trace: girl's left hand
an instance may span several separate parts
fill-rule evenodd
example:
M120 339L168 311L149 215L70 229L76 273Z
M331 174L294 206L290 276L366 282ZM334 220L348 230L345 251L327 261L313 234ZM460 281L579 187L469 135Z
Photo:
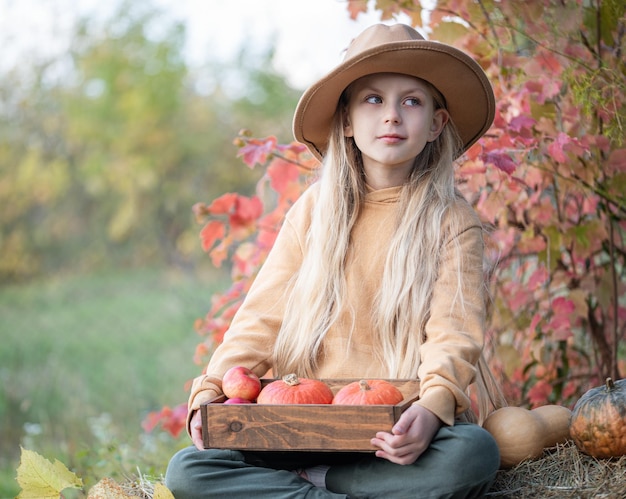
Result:
M438 417L427 409L418 405L413 405L404 412L392 429L392 433L384 432L377 432L376 437L371 440L372 445L380 449L375 453L377 457L383 458L395 463L404 465L411 464L426 450L437 432L443 424Z

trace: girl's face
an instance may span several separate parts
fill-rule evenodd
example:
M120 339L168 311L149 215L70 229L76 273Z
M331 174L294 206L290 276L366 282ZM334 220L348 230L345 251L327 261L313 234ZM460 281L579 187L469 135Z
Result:
M391 73L378 73L361 78L352 84L347 107L347 121L344 125L344 136L353 138L362 155L367 183L375 189L400 185L407 179L413 165L415 157L423 150L427 142L434 141L440 134L448 120L448 113L443 109L435 110L434 101L428 86L420 79L406 75Z

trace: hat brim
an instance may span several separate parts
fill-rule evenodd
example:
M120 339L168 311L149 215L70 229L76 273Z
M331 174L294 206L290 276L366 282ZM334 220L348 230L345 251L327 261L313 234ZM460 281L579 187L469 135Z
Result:
M362 52L351 59L345 61L306 90L300 99L294 115L293 130L296 140L306 145L320 161L326 152L332 120L342 92L353 82L361 77L376 73L399 73L414 76L429 82L444 96L448 112L458 131L465 151L479 139L491 126L495 113L495 99L491 85L480 65L462 51L448 45L429 40L415 40L387 43Z

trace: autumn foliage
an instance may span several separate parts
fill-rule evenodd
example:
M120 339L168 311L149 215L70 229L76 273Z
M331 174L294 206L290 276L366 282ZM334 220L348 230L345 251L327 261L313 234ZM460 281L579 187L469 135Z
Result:
M440 2L430 14L429 37L455 45L476 57L494 84L497 104L495 123L484 138L467 152L458 169L459 188L472 203L487 227L487 272L493 292L489 310L490 363L512 404L534 407L548 403L571 405L589 388L609 376L619 380L625 373L624 352L618 348L625 335L626 301L626 150L624 140L626 70L624 59L626 25L624 4L618 0L505 2L456 0ZM200 203L193 208L201 228L201 243L216 266L231 262L233 283L225 292L214 295L207 315L195 324L202 338L193 361L203 366L222 337L271 247L285 213L308 184L317 164L300 144L279 145L274 138L254 139L244 133L235 140L242 161L250 168L265 168L256 196L249 198L229 193L208 204ZM422 26L422 8L411 0L377 0L383 19L398 18ZM352 18L367 10L367 1L352 0L346 4Z

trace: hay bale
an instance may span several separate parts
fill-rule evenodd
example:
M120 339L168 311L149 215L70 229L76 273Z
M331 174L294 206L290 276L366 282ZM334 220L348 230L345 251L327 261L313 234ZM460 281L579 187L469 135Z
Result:
M531 499L542 498L574 498L579 499L622 498L626 497L626 456L616 459L599 460L581 453L571 441L553 448L544 450L542 458L521 463L512 469L499 471L495 481L487 497L492 498Z

